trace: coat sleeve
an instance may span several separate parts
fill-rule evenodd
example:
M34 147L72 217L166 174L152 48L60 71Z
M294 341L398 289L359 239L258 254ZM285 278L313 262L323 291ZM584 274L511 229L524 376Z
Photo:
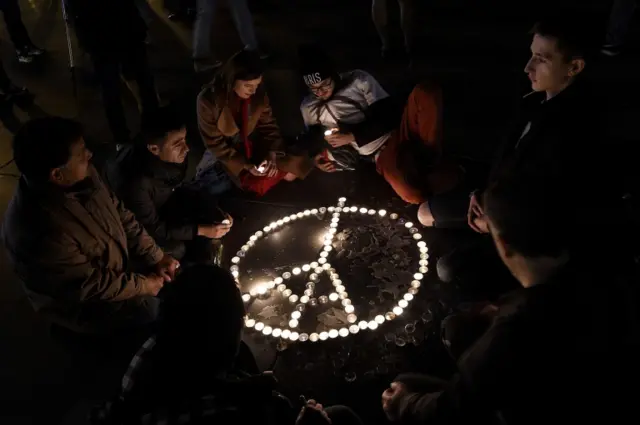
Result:
M395 419L404 425L422 424L439 425L477 422L478 418L496 409L507 392L513 391L519 386L514 380L521 376L517 370L517 365L521 362L520 355L514 351L513 341L520 338L510 325L506 324L498 328L494 327L482 336L462 357L459 363L459 372L438 391L432 392L409 391L399 399L394 407Z
M129 249L134 255L140 257L149 265L155 265L163 258L164 253L154 240L137 220L133 212L126 208L123 202L112 193L110 193L111 198L118 213L125 232Z
M402 109L394 98L390 96L382 87L373 76L363 71L358 71L356 85L363 95L368 105L365 120L355 125L348 125L344 130L351 132L354 136L358 146L363 146L379 138L393 130L399 126Z
M150 190L139 182L134 182L129 189L129 192L124 200L127 207L134 213L136 218L144 227L152 237L158 240L162 240L173 241L171 240L184 241L194 239L197 234L197 224L176 225L172 225L161 218L154 203Z
M28 288L55 298L68 300L74 302L82 302L90 300L100 300L110 302L121 301L145 295L145 285L146 277L140 274L113 270L108 268L98 268L93 262L92 257L81 251L77 243L69 235L63 234L55 237L45 237L38 240L29 256L32 260L24 265L24 270L18 270L18 274L22 276Z
M269 99L267 95L265 95L265 99L262 111L259 118L254 131L258 133L263 141L268 145L270 151L283 151L284 147L284 142L278 125L273 114Z
M199 130L204 143L208 150L212 152L216 159L222 162L233 174L237 175L249 164L246 158L228 143L226 137L219 131L217 123L220 112L205 96L209 89L205 89L199 94L197 102L197 115Z

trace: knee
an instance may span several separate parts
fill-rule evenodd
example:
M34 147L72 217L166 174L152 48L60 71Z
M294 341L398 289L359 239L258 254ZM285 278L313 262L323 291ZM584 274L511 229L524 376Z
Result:
M451 253L442 257L437 261L436 266L437 275L440 280L445 283L449 283L453 282L456 277L457 271L456 262L456 258Z
M325 411L331 420L331 424L342 425L361 425L362 422L358 415L350 408L346 406L342 405L335 405L335 406L326 407Z
M418 212L418 219L421 224L426 227L433 227L435 223L435 220L433 216L430 208L428 202L425 202L420 205Z

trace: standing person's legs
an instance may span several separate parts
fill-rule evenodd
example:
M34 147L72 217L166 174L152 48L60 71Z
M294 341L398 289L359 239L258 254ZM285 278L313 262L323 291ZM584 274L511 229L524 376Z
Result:
M381 41L382 47L383 52L390 50L391 46L388 28L387 0L372 0L372 19Z
M120 63L113 57L95 55L93 59L95 73L101 87L103 103L108 123L116 144L130 143L130 134L127 125L121 97L121 90Z
M606 38L606 45L611 46L619 46L623 44L629 29L636 6L637 0L614 0L612 9L610 14Z
M32 46L33 44L30 38L22 20L20 8L17 0L2 0L2 10L9 35L16 50L21 51L25 50Z
M242 42L247 50L258 50L258 45L254 28L253 19L246 0L235 0L227 2L233 19L233 20Z
M211 55L211 30L217 5L217 0L196 0L197 12L195 24L193 32L193 60L207 60ZM229 2L231 6L234 2Z

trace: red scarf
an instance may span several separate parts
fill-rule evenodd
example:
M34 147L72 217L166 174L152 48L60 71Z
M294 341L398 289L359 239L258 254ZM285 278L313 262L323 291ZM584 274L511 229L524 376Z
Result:
M245 154L247 159L250 160L252 155L252 144L249 138L248 124L249 120L249 113L250 99L241 99L240 109L241 117L241 124L240 135L245 147Z

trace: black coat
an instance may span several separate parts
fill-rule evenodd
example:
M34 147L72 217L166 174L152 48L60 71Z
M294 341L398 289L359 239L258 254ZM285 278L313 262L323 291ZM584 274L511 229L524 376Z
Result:
M115 158L108 162L105 172L109 183L118 196L135 215L152 237L159 241L185 241L194 239L197 235L197 223L175 222L167 219L162 211L176 190L185 184L194 180L197 166L201 158L200 151L191 150L183 164L177 164L165 163L149 152L145 146L129 146L119 151Z

